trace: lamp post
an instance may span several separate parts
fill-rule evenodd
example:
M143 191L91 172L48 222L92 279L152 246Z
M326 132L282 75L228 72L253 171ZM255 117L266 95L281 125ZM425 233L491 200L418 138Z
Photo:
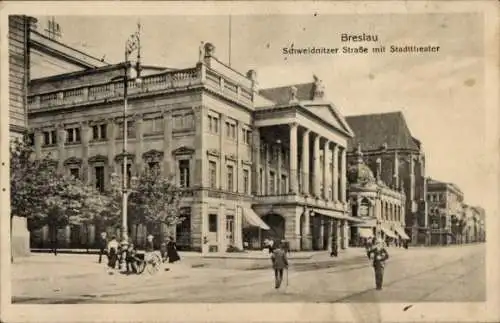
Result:
M127 243L128 239L128 230L127 226L128 218L127 210L128 202L128 197L127 166L127 159L128 129L127 125L128 101L128 85L130 79L135 80L136 84L139 85L143 83L140 77L141 68L140 61L140 35L141 25L137 24L137 31L128 38L125 45L125 61L123 65L124 75L116 78L123 79L123 147L122 152L123 160L122 181L121 185L122 195L122 224L121 228L122 234L122 242ZM135 50L137 53L137 59L135 69L129 60L129 57ZM118 174L112 174L112 180L117 180ZM136 180L136 178L131 178L131 183ZM128 75L134 73L135 71L136 75Z

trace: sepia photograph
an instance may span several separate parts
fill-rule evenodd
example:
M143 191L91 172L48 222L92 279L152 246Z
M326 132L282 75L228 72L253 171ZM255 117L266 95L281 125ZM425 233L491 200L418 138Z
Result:
M488 112L488 92L491 87L491 65L484 11L473 10L424 12L396 11L365 13L315 9L290 13L252 10L196 12L159 10L102 11L93 16L91 6L83 4L86 10L2 12L2 26L7 26L2 49L2 168L2 204L9 204L10 230L5 214L2 218L2 270L9 283L9 306L40 305L44 312L56 305L140 305L210 304L257 303L345 305L363 309L378 304L405 304L396 310L405 314L421 304L485 304L499 280L488 280L489 254L497 254L496 236L498 160L497 116ZM354 322L386 322L379 318L354 318ZM79 321L78 306L66 320ZM325 316L319 319L333 322L341 319Z

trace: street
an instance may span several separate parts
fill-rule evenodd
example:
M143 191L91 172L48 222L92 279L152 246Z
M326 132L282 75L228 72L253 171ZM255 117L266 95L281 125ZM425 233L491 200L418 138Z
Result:
M85 274L85 266L73 276L57 278L57 274L35 279L14 278L12 287L13 303L40 304L115 303L148 303L203 302L219 303L230 302L482 302L486 299L485 260L485 244L424 248L411 248L407 250L399 248L389 248L390 258L386 265L383 290L375 291L373 270L362 249L355 250L355 255L347 259L318 264L313 262L294 265L292 260L288 275L288 285L285 276L282 289L274 290L274 274L271 269L256 269L252 270L209 268L193 268L185 264L174 264L169 271L161 271L154 275L145 274L128 276L120 274L108 275L104 265L90 264L85 265L94 270L96 266L100 266L96 271Z

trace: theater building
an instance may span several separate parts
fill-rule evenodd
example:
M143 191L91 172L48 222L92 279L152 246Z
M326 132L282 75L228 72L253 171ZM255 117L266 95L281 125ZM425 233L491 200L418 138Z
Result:
M411 239L412 244L428 245L430 241L430 231L427 210L426 196L425 155L420 141L412 136L402 112L395 112L350 116L345 117L355 136L348 143L348 163L356 163L356 149L360 146L363 152L364 160L373 173L377 172L379 161L382 166L379 177L388 187L396 191L404 190L405 198L404 212L405 216L405 232Z
M351 210L351 215L355 218L360 220L353 223L350 228L350 245L355 246L363 246L366 240L375 237L381 238L391 244L399 244L405 240L409 240L409 236L405 232L405 199L404 188L396 191L387 186L381 179L382 165L379 159L377 170L375 177L372 171L364 162L363 153L359 146L355 153L358 161L349 165L347 177L348 179L348 194Z
M231 248L258 248L266 237L289 240L292 250L328 249L335 237L343 248L347 248L349 222L354 220L348 215L346 192L346 164L347 142L354 134L334 105L325 100L323 83L316 78L310 83L270 89L259 89L255 71L249 71L245 76L217 59L214 46L208 42L200 53L200 60L193 68L179 69L144 67L140 86L131 81L129 85L127 125L128 131L127 159L129 163L127 170L130 176L139 175L145 168L158 167L165 176L172 176L185 194L181 204L181 210L186 219L175 228L161 228L175 234L179 248L208 252L223 252ZM120 172L123 159L123 80L116 80L123 72L122 64L117 64L36 79L30 83L29 122L37 155L50 153L60 169L79 177L103 191L109 187L111 175ZM105 229L96 224L84 228L67 228L64 234L66 246L92 245L98 232ZM141 225L131 228L131 237L140 243L152 229ZM44 244L46 233L40 232L33 244Z

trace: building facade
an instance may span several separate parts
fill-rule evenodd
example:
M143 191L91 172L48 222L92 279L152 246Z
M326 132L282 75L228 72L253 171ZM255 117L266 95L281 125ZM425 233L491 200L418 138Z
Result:
M486 237L485 214L484 209L480 207L476 206L472 206L465 204L463 205L464 211L464 225L462 237L462 242L466 243L485 242Z
M356 149L357 163L349 166L347 175L348 181L348 194L351 210L351 215L361 221L352 224L350 231L350 244L356 246L363 246L366 240L375 237L381 238L390 243L398 244L410 238L405 231L405 195L403 190L396 191L387 186L381 179L382 165L378 165L376 177L365 163L361 149Z
M359 146L362 149L366 165L375 173L381 164L380 176L382 182L387 183L388 187L396 191L405 191L405 232L411 239L411 244L428 244L430 240L429 222L427 213L425 167L425 154L419 140L413 137L401 112L348 116L346 120L355 134L348 144L348 164L357 164L356 150Z
M460 230L458 230L460 220L464 218L463 207L464 195L458 186L452 183L448 183L428 178L427 183L429 210L429 216L431 224L431 245L443 245L461 242Z
M165 176L172 176L185 194L180 207L186 220L173 229L179 247L192 250L222 252L229 248L260 247L264 238L287 239L293 250L325 249L330 246L335 230L342 241L341 245L346 249L349 220L346 193L346 164L347 140L354 135L334 105L323 98L324 88L320 80L296 86L259 90L255 72L250 70L245 76L216 59L214 46L208 42L200 51L200 58L195 67L179 70L146 68L141 87L131 81L129 87L127 125L129 142L126 150L129 175L133 176L148 168L158 167ZM120 174L123 160L123 81L115 81L123 72L122 65L112 65L85 71L80 71L33 80L30 85L29 119L36 155L50 153L60 169L91 183L104 192L109 186L112 173ZM66 244L83 241L92 242L101 228L92 225L84 234L77 228L66 228ZM130 235L135 239L143 239L149 228L133 227ZM46 234L41 231L35 244L45 242Z

